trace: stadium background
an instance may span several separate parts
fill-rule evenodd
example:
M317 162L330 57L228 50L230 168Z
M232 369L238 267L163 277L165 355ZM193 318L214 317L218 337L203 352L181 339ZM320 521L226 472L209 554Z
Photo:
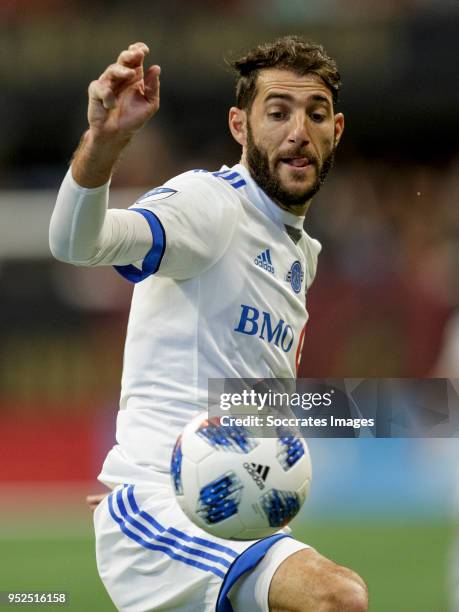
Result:
M233 81L222 60L223 55L284 33L300 33L323 43L338 60L344 80L341 108L346 114L347 128L334 171L308 214L306 229L324 243L316 282L308 297L309 320L300 374L310 377L457 377L459 368L458 287L459 184L458 121L459 88L454 69L458 50L459 5L454 0L233 0L155 1L3 0L0 6L0 55L2 136L0 140L0 456L0 590L67 591L72 610L112 610L96 575L90 517L83 496L98 489L94 481L105 453L112 444L124 337L131 287L110 269L82 270L52 261L47 244L47 228L57 189L85 123L86 87L128 43L143 39L151 48L151 60L162 65L162 110L127 151L115 177L113 205L130 203L138 194L187 168L210 168L237 161L239 153L226 128L226 110L232 102ZM452 538L453 500L459 457L457 440L314 440L311 444L315 475L312 497L295 525L296 533L337 561L351 565L369 581L373 612L445 612L448 608L448 557Z

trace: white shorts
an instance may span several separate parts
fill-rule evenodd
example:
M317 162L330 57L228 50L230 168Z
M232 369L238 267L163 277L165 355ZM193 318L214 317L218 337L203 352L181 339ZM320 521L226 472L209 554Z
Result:
M176 500L167 474L159 474L155 485L120 485L100 503L94 514L97 564L100 576L117 609L126 612L144 612L152 610L175 610L183 612L247 612L268 611L268 592L272 576L284 559L307 545L293 539L284 531L265 539L256 541L234 541L217 538L205 532L191 522L181 510Z

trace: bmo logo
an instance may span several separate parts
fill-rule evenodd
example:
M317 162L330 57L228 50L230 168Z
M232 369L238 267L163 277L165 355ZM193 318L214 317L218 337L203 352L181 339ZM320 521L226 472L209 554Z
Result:
M289 352L294 342L294 333L292 327L286 323L283 319L276 321L272 319L270 313L263 311L260 312L257 308L242 304L241 307L241 314L238 325L233 331L252 336L257 336L262 340L271 343L280 348L285 352Z

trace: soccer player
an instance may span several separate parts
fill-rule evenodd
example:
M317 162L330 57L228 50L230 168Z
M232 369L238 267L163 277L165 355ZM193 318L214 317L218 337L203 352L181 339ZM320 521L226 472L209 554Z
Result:
M367 590L361 578L283 532L256 542L228 541L211 536L190 522L179 508L170 485L169 463L174 442L188 420L206 408L208 378L295 378L307 315L304 296L314 279L320 244L303 231L304 215L332 165L334 153L343 132L344 116L334 111L341 77L321 46L289 36L270 44L260 45L233 64L238 74L235 106L229 110L229 129L242 148L241 163L215 171L191 170L148 192L127 210L107 210L109 182L120 154L137 132L158 110L160 66L143 67L148 48L144 43L133 44L89 86L88 129L83 136L59 193L50 228L50 247L56 258L79 266L110 265L135 285L127 333L116 444L107 456L99 478L113 490L95 509L97 565L101 577L117 609L135 612L160 609L188 611L245 611L362 612L367 610Z

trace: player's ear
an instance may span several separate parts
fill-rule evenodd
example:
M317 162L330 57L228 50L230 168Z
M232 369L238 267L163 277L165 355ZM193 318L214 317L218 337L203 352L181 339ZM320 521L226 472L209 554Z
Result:
M247 114L245 110L235 107L231 107L229 111L229 119L228 117L230 131L234 139L242 146L246 146L247 142Z
M344 129L344 116L342 113L338 113L334 115L335 127L335 145L336 147L339 143Z

